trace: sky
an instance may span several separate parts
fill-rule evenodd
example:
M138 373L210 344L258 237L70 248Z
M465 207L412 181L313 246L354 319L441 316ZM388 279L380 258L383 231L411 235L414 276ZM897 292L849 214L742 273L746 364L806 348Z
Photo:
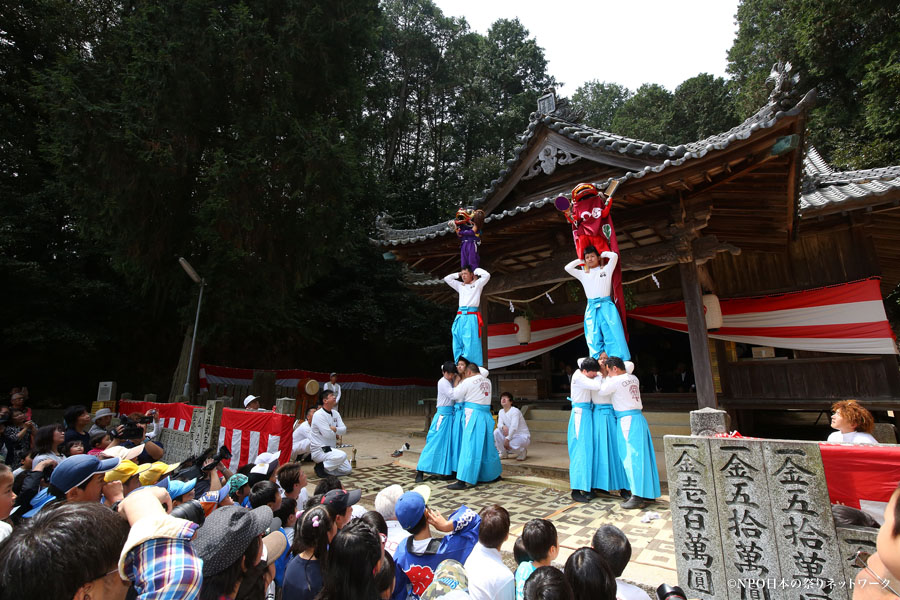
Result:
M738 0L635 0L620 2L605 0L555 0L551 2L528 0L434 0L446 16L464 16L473 30L485 34L493 22L500 18L518 18L545 52L549 73L565 84L557 87L558 96L570 96L586 81L594 79L622 84L633 91L644 83L658 83L672 91L684 80L703 72L726 77L727 51L731 46L736 32L735 18Z

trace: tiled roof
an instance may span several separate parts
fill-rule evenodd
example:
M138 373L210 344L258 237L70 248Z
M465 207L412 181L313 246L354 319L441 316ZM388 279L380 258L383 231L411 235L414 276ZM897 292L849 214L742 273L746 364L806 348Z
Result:
M622 181L643 177L651 173L658 173L672 166L678 166L689 160L704 157L710 152L724 149L737 140L746 139L756 131L772 127L782 118L795 115L808 108L815 99L815 91L811 91L789 110L781 110L779 101L773 100L739 125L725 132L700 140L672 148L666 145L637 140L562 120L554 116L534 113L526 131L519 137L520 145L515 148L514 157L507 161L507 165L483 192L482 196L474 200L474 206L481 206L501 186L509 175L524 158L529 142L541 125L582 144L598 149L634 156L667 157L661 163L630 172L618 179ZM380 239L372 240L380 246L394 246L418 242L443 236L453 231L448 222L416 229L393 230L381 219L376 223ZM553 198L547 197L525 205L486 216L486 223L529 211L553 202ZM599 188L605 189L612 179L597 183Z
M801 216L806 212L814 212L830 206L853 200L883 195L891 191L900 190L900 166L837 172L832 171L814 149L810 148L805 161L805 174L800 203L800 212ZM807 165L817 158L827 168L813 173Z

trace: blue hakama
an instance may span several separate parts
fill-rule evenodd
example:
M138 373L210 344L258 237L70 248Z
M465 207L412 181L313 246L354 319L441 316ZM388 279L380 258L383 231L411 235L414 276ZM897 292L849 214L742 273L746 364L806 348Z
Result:
M494 422L488 405L466 403L466 409L472 411L464 430L457 469L457 479L470 485L474 485L479 482L489 482L498 478L501 474L502 468L499 456L494 445L493 436Z
M626 342L624 330L617 307L609 296L588 299L584 319L585 338L591 355L596 360L604 350L608 356L617 356L624 360L630 360L631 356Z
M569 468L570 474L570 489L589 492L592 488L593 436L592 403L588 402L573 403L569 422L567 439L570 464ZM576 432L576 420L580 417L580 421Z
M628 482L618 450L619 438L619 430L612 404L594 404L593 409L593 452L592 475L592 488L609 491L628 488Z
M453 433L456 423L453 406L439 406L428 431L425 444L416 467L418 471L443 475L449 475L455 470L457 453L452 451Z
M462 440L465 427L465 412L466 402L456 402L454 406L454 413L452 418L451 443L450 449L452 465L452 472L456 473L461 449Z
M458 361L462 357L475 364L481 366L483 362L482 343L479 333L480 325L480 316L478 307L472 307L460 306L451 328L454 361Z
M630 491L635 495L643 498L654 499L660 496L660 485L653 444L648 424L640 409L624 411L615 411L618 434L618 447L628 481ZM632 416L627 442L622 432L619 422L622 418Z

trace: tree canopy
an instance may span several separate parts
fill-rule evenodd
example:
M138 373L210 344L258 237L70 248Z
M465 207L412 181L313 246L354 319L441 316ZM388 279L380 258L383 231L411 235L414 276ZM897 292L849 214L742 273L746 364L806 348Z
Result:
M98 379L115 379L135 390L167 390L182 338L193 319L197 288L175 264L184 255L207 281L199 340L201 360L238 366L360 370L380 374L431 373L450 351L446 312L402 287L402 270L368 243L376 214L389 210L397 226L416 227L439 222L480 194L504 164L543 92L557 85L540 44L516 19L499 19L484 35L471 30L465 19L445 16L431 0L287 0L273 4L234 0L148 0L144 2L13 0L0 5L0 269L5 293L0 303L7 385L42 383L46 396L71 401L70 389L91 390ZM814 143L839 166L900 164L900 67L900 20L896 3L868 0L858 3L744 0L737 12L738 34L728 56L730 80L701 73L671 90L650 82L632 91L614 82L588 80L570 98L588 125L627 136L675 146L731 128L766 101L765 78L775 60L791 60L804 75L801 86L818 88L821 100L809 120Z

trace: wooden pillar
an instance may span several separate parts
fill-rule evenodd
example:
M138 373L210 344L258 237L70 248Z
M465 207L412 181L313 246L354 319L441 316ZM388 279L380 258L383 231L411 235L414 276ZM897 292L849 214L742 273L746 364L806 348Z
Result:
M696 263L692 261L687 263L679 263L679 268L688 326L695 383L699 408L717 408L717 401L714 387L709 350L705 316L701 290L698 279L698 271Z

